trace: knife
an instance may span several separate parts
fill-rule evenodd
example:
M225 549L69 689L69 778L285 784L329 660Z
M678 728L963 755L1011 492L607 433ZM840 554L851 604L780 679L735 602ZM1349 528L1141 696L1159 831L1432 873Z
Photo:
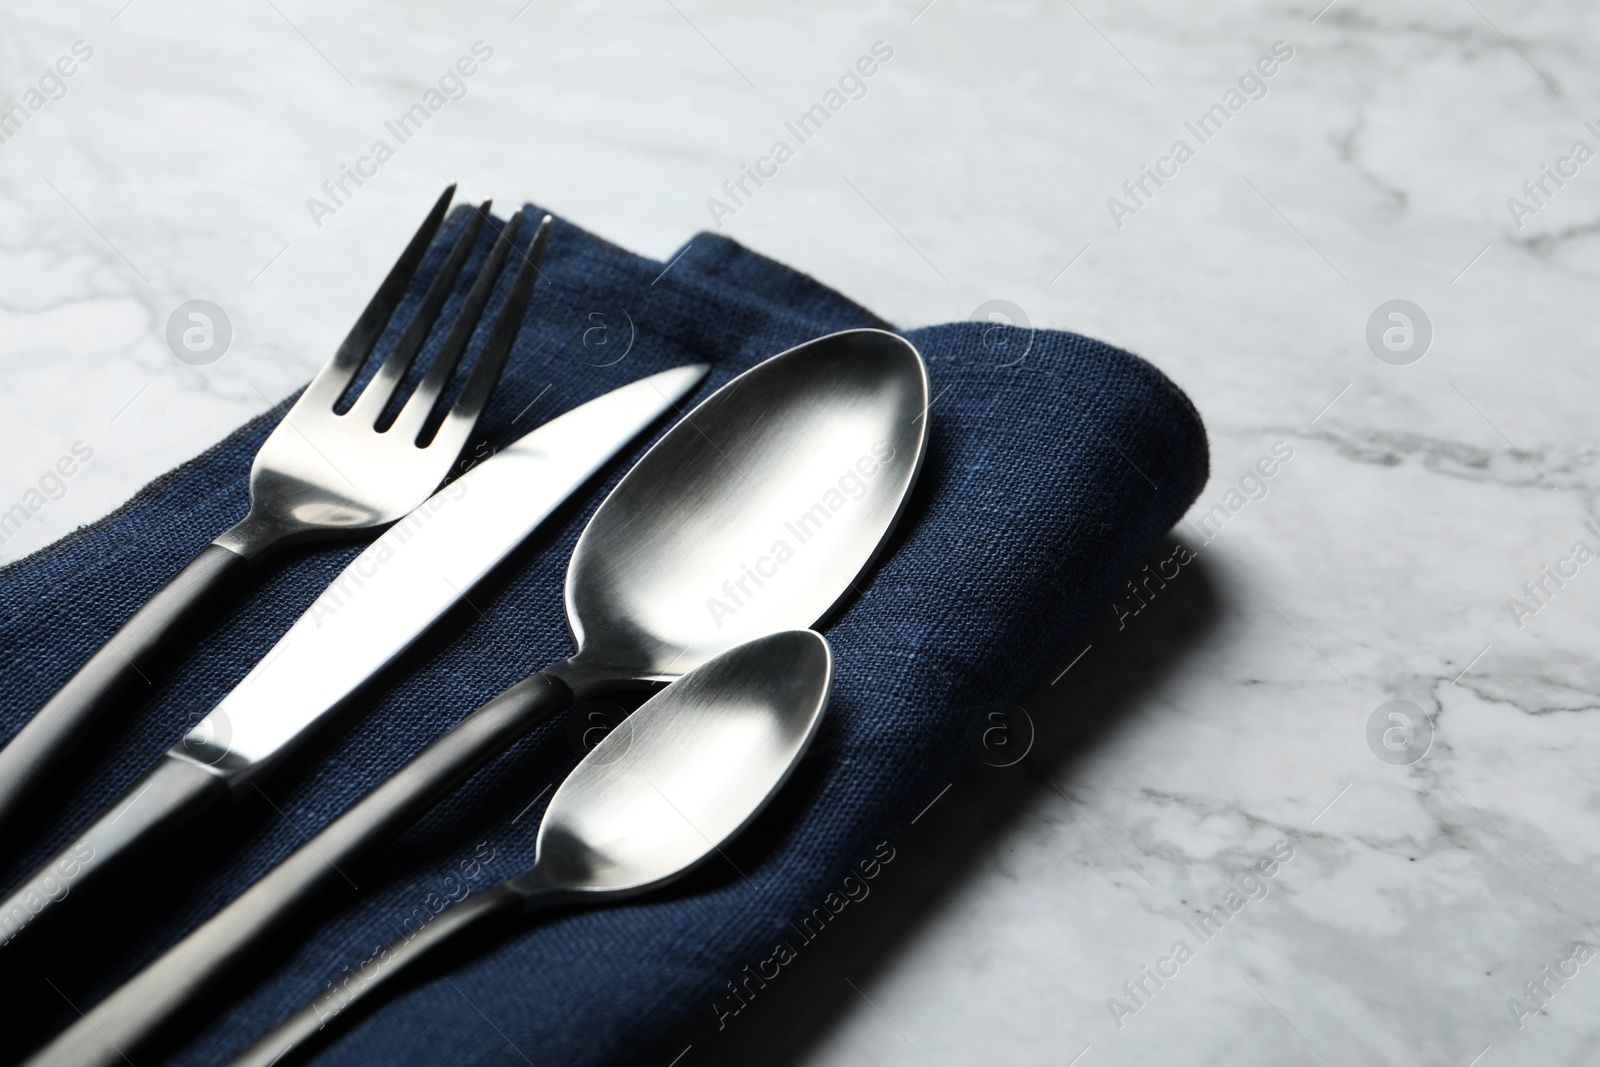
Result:
M94 823L71 841L0 904L0 946L8 945L43 913L58 911L71 892L119 865L130 854L210 810L232 805L354 691L398 656L602 466L699 384L708 367L697 363L658 373L617 389L568 412L529 433L431 496L358 555L239 684Z

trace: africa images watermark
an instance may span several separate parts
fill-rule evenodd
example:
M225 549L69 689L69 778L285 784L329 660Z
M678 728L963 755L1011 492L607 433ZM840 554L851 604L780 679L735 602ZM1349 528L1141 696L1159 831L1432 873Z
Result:
M69 93L68 80L77 74L82 63L87 63L94 55L93 47L81 39L70 45L69 53L61 56L37 78L35 85L23 93L20 100L14 101L0 109L0 144L5 144L15 137L32 117L44 109L50 102L62 99Z
M1209 545L1232 518L1253 502L1265 499L1270 494L1270 482L1294 456L1294 448L1287 441L1279 440L1272 445L1269 453L1261 455L1222 496L1220 501L1213 504L1190 523L1201 536L1200 546ZM1169 556L1153 565L1145 564L1139 572L1126 581L1124 589L1111 603L1120 630L1125 629L1129 618L1136 616L1154 600L1167 584L1178 577L1182 568L1198 558L1198 549L1179 541Z
M170 315L165 328L165 334L169 349L179 360L192 366L205 366L220 360L230 348L233 335L231 319L219 305L212 301L201 299L183 301Z
M95 857L95 849L86 841L79 841L69 852L58 858L27 887L26 893L19 892L13 895L15 902L9 910L0 915L0 946L9 943L49 902L62 900L69 892L71 883Z
M460 877L453 871L445 876L442 893L430 891L422 902L412 907L396 927L405 943L412 941L423 928L450 905L466 899L471 884L483 876L486 864L495 858L497 850L484 841L477 845L473 856L459 862ZM381 945L368 957L353 968L347 964L338 977L330 981L322 994L312 1001L318 1016L319 1030L344 1010L393 960L395 943Z
M1260 456L1239 479L1236 487L1229 487L1224 493L1221 501L1213 505L1191 523L1203 538L1203 544L1207 544L1216 537L1226 523L1250 503L1266 499L1270 491L1269 481L1294 457L1294 447L1284 440L1279 440L1271 446L1270 454Z
M1557 158L1554 165L1542 164L1538 175L1522 183L1521 190L1526 199L1515 196L1507 198L1506 205L1512 221L1518 230L1524 227L1526 218L1535 215L1548 205L1558 191L1566 185L1566 181L1577 177L1582 166L1595 157L1596 151L1588 142L1580 138L1573 143L1566 154ZM1583 126L1591 134L1600 140L1600 124L1588 119Z
M470 55L462 55L437 78L436 85L425 90L419 102L413 104L392 121L385 122L384 127L398 145L403 145L419 133L425 124L449 102L459 100L468 95L468 80L478 73L481 63L487 63L494 55L494 49L481 39L470 45ZM324 217L336 214L354 195L351 185L358 189L365 185L365 180L376 176L379 168L395 156L397 148L382 137L373 142L366 154L356 158L352 164L341 164L338 175L322 183L323 198L309 196L305 202L316 229L322 229Z
M872 443L870 453L864 454L841 472L835 483L827 488L817 501L782 524L787 537L776 538L765 555L758 557L751 563L741 562L739 575L722 583L722 598L714 595L707 598L706 605L712 621L719 630L724 617L735 614L757 596L766 579L774 578L781 566L796 556L796 546L802 546L822 532L828 522L850 502L862 500L868 493L868 483L896 456L893 447L884 439Z
M1433 720L1423 708L1413 701L1401 697L1381 703L1369 716L1364 729L1368 747L1378 759L1393 766L1411 766L1425 757L1431 749L1435 731Z
M750 164L741 164L739 176L723 181L721 189L724 198L712 196L706 202L712 223L720 229L723 217L736 214L768 180L776 177L781 167L796 156L796 146L802 146L818 134L831 117L841 111L849 100L860 100L868 94L868 80L894 56L894 48L881 38L872 44L869 55L863 55L840 75L835 86L827 89L819 102L812 105L794 120L785 122L784 127L797 143L793 146L784 138L776 139L766 153Z
M50 503L66 496L69 490L69 480L88 464L94 454L93 448L84 439L73 442L67 454L62 455L42 473L34 485L26 490L18 501L0 513L0 544L4 544L23 530L27 523Z
M1557 559L1553 564L1542 564L1539 576L1522 582L1521 590L1525 598L1511 597L1506 600L1506 607L1519 630L1526 626L1526 620L1537 614L1551 603L1557 592L1578 575L1580 568L1600 554L1589 542L1580 539L1574 542L1569 553ZM1600 526L1592 519L1585 521L1584 530L1600 541Z
M1519 1030L1525 1029L1527 1016L1547 1015L1549 1002L1572 980L1578 977L1581 967L1595 957L1596 951L1591 944L1581 940L1573 942L1567 953L1552 966L1545 963L1534 977L1524 982L1522 990L1526 997L1511 996L1506 999L1507 1008ZM1588 921L1585 925L1589 932L1600 935L1600 926Z
M1270 881L1295 855L1294 847L1287 838L1273 845L1268 853L1228 884L1223 899L1183 925L1201 947L1217 939L1223 928L1249 904L1265 900L1270 893ZM1148 1007L1158 991L1179 974L1182 967L1196 958L1197 950L1184 939L1175 941L1168 953L1156 959L1154 965L1142 964L1138 976L1123 983L1121 991L1124 996L1107 998L1106 1005L1118 1029L1124 1029L1127 1020Z
M393 525L367 550L363 552L324 591L311 606L310 616L317 629L321 629L324 619L335 615L364 585L365 580L373 577L381 566L395 557L399 551L432 517L451 502L460 500L468 493L468 484L458 479L435 494Z
M1250 102L1265 98L1269 91L1267 82L1294 56L1294 49L1286 40L1273 42L1269 55L1263 55L1237 79L1237 86L1227 89L1218 103L1214 103L1192 122L1186 121L1183 126L1201 147L1218 135L1226 124ZM1122 183L1122 190L1127 199L1112 196L1105 201L1112 223L1120 231L1126 218L1137 214L1167 182L1177 177L1181 167L1197 156L1197 148L1180 137L1172 145L1168 154L1157 158L1154 165L1141 164L1139 175Z
M873 857L858 862L859 876L854 870L842 878L838 890L829 892L821 904L800 918L798 925L789 923L799 937L779 941L770 955L756 964L743 966L739 979L726 982L727 994L712 1001L711 1009L715 1015L719 1031L725 1029L729 1019L741 1013L769 983L780 976L784 967L799 958L799 951L814 941L833 920L851 903L864 901L871 891L868 883L896 858L896 851L885 841L875 846Z

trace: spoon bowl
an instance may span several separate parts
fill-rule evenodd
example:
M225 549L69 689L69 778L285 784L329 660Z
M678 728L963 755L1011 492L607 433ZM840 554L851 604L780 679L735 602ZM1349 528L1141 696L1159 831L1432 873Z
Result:
M587 754L552 797L538 831L535 867L515 882L523 893L563 889L589 895L638 893L684 874L752 820L784 782L809 745L826 704L833 672L828 642L810 630L780 632L747 642L698 666L647 701Z
M669 680L727 649L763 634L811 624L829 615L880 551L903 508L925 452L929 387L924 363L911 343L885 330L857 329L826 335L776 355L735 378L679 421L629 472L592 517L572 553L565 590L567 617L579 650L568 662L546 670L580 691Z

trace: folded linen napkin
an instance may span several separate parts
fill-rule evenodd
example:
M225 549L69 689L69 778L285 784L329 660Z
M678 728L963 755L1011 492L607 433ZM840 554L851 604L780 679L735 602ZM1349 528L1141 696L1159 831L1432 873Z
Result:
M368 1014L320 1053L317 1063L667 1064L683 1048L685 1033L713 1032L737 1012L754 973L785 963L839 897L889 855L910 822L968 758L973 709L1022 696L1068 651L1071 639L1196 497L1208 474L1205 432L1189 400L1152 366L1120 350L1074 334L960 323L906 331L928 363L933 392L930 455L886 558L826 628L838 662L832 702L817 742L779 800L729 851L663 896L528 923L510 940L459 956ZM474 707L532 670L571 653L560 597L567 559L584 521L643 448L621 459L377 685L307 755L268 780L225 832L194 835L130 874L51 959L0 956L0 995L9 1006L0 1059L41 1043L272 866ZM674 261L647 261L559 220L526 321L469 457L486 455L557 413L643 375L697 359L715 364L696 401L760 359L821 333L884 322L817 282L716 235L699 234ZM435 910L530 866L539 814L579 750L570 721L545 724L428 815L373 871L350 872L353 888L337 914L276 952L264 983L219 992L215 1011L137 1062L216 1063ZM140 602L209 538L245 513L249 462L288 402L151 484L114 515L0 571L0 737L9 735ZM269 562L196 647L165 671L76 766L78 776L38 803L38 825L8 849L0 881L13 882L62 843L226 693L360 548L314 544ZM408 298L415 300L465 216L453 214Z

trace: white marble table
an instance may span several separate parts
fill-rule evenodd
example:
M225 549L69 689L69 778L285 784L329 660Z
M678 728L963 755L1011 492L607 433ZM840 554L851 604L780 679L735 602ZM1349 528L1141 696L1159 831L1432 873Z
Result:
M1600 11L1577 0L1287 3L840 3L756 7L719 0L337 5L106 0L50 7L9 2L0 16L0 95L45 88L0 150L0 505L29 513L0 549L10 561L113 509L141 485L288 393L329 353L395 252L396 228L454 177L468 196L536 199L622 244L661 257L713 221L707 204L879 40L893 56L762 186L717 220L725 233L817 276L905 326L967 317L985 300L1011 300L1035 323L1094 334L1147 356L1191 392L1213 435L1213 481L1179 535L1199 556L1136 615L1109 613L1028 706L1040 732L1033 752L1011 769L975 765L922 817L869 898L693 1062L824 1064L1587 1064L1600 1040L1600 968L1574 942L1600 943L1600 773L1599 569L1570 555L1595 510L1600 164L1571 155L1594 131ZM314 221L306 203L477 40L493 51L455 99L334 213ZM221 304L234 326L233 348L210 366L180 363L164 341L171 310L197 297ZM1431 346L1378 359L1365 338L1369 316L1393 298L1415 302L1431 323ZM1389 700L1411 701L1435 733L1420 760L1368 742L1368 719ZM1280 40L1271 76L1227 93ZM1195 929L1213 903L1224 908L1208 938ZM1213 128L1187 128L1220 102Z

